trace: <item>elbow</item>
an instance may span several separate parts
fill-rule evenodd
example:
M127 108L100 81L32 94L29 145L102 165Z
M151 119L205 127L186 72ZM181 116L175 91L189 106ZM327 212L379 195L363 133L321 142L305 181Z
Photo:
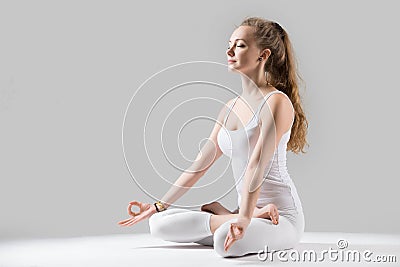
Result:
M212 165L208 165L208 166L203 163L199 162L194 162L187 170L188 172L194 176L199 178L203 176L208 170L211 166Z

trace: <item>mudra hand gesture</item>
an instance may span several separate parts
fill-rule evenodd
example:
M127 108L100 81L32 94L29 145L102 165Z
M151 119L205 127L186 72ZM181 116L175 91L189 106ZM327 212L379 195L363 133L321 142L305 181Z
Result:
M132 216L131 218L118 222L119 225L124 226L130 226L137 223L137 222L141 221L150 217L155 213L158 212L153 204L138 202L140 201L133 201L129 203L127 210L128 210L128 214ZM133 205L138 206L140 210L136 213L137 212L132 212L131 208Z
M251 219L243 218L244 217L239 217L236 222L230 224L229 232L227 234L224 244L224 250L227 251L233 244L235 242L240 239L242 239L248 226L250 223Z
M243 238L246 230L251 220L243 217L238 217L237 222L230 224L230 228L225 240L224 248L226 252L232 245L236 241ZM277 208L275 204L271 203L261 208L256 207L253 214L253 218L269 218L275 226L279 223L279 213Z

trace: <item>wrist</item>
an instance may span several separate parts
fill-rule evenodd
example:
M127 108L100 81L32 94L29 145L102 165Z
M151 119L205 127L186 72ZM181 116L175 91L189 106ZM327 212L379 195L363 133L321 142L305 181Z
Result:
M252 218L252 217L245 216L243 215L239 215L238 217L238 221L243 221L250 222Z
M157 212L159 212L163 211L167 209L167 206L163 203L160 201L158 201L154 203L154 206Z
M250 213L243 210L245 209L240 209L238 213L239 216L237 217L240 218L250 220L251 220L252 216L253 218L254 210L252 214L248 214Z

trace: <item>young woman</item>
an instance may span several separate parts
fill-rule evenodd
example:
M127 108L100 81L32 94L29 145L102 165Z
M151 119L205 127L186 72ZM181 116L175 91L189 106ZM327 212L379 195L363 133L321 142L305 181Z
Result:
M182 174L162 199L153 204L134 201L129 203L128 212L132 217L118 223L122 226L129 226L149 217L151 235L170 241L179 242L193 242L213 246L215 251L222 256L240 256L265 250L266 246L271 250L292 249L299 241L304 231L304 216L302 206L294 184L286 168L286 151L290 150L295 153L304 152L308 123L302 108L298 85L298 77L293 50L287 33L278 23L260 18L253 17L245 19L232 33L227 51L228 69L241 74L243 94L232 99L221 109L216 123L207 142L190 168ZM233 213L217 202L203 205L200 211L196 211L178 208L166 209L197 182L211 166L223 153L232 159L233 173L237 182L238 207ZM131 211L132 204L138 206L140 210L137 214Z

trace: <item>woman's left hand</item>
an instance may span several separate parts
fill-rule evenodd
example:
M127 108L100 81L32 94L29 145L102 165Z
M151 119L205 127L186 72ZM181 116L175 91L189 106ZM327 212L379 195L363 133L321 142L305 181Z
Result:
M238 217L237 222L233 223L230 224L230 229L226 237L224 244L224 250L227 251L232 245L232 244L238 240L243 238L246 230L251 220L244 217Z

